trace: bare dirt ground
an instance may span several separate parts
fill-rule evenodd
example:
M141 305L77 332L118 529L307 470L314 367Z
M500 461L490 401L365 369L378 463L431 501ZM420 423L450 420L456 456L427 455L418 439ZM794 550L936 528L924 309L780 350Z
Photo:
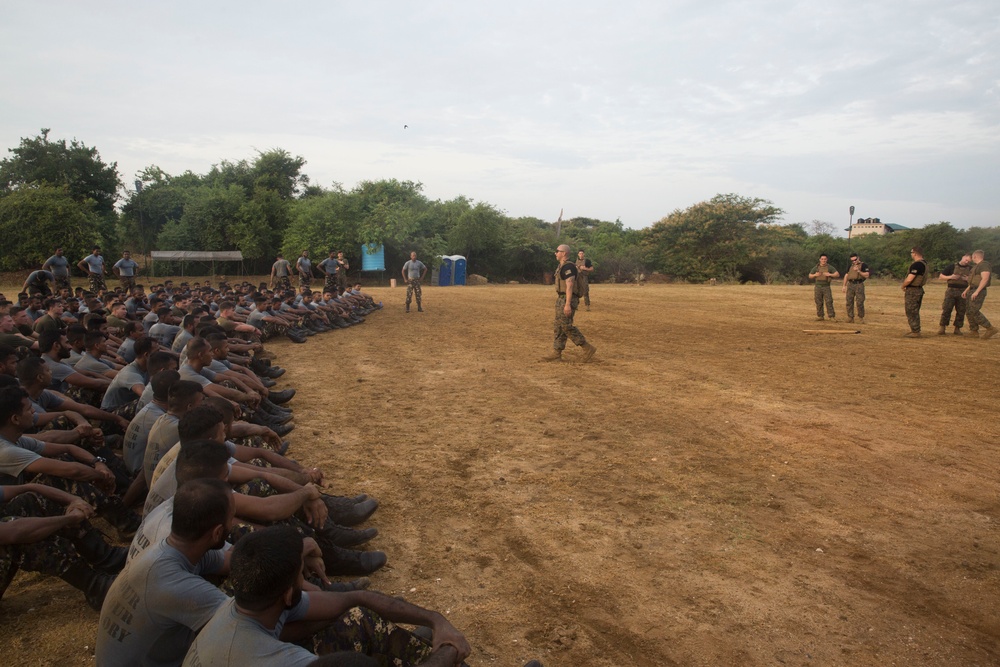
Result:
M444 612L475 646L470 665L519 665L536 656L546 665L1000 665L1000 481L997 460L1000 338L985 342L951 336L906 340L901 291L892 285L868 286L868 325L815 323L811 287L593 286L593 311L578 313L578 326L599 349L593 364L580 364L572 345L563 364L536 362L551 347L552 287L425 288L426 313L403 314L403 289L371 289L387 306L364 325L315 337L306 344L275 343L288 385L298 387L293 455L326 469L331 490L376 495L383 504L371 521L382 533L371 545L389 553L389 566L372 577L374 588ZM21 573L0 605L0 650L5 664L45 665L91 664L96 618L75 590ZM934 285L924 301L924 333L935 333L942 290ZM811 328L861 329L861 335L805 336ZM985 314L1000 321L996 296L990 296Z

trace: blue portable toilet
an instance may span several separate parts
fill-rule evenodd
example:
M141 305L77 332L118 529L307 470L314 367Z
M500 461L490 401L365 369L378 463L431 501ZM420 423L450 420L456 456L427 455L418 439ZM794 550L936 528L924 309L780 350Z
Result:
M450 258L453 260L453 265L452 272L454 285L466 285L467 259L463 256L454 255Z
M450 256L442 256L442 261L438 269L438 274L436 284L438 286L451 286L453 283L453 262Z

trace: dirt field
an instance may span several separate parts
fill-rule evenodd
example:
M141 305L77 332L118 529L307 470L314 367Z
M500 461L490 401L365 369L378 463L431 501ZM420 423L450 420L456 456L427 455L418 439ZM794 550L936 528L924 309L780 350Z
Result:
M333 491L368 492L383 502L371 523L382 531L372 545L389 553L389 566L374 576L372 587L445 612L475 646L469 664L517 666L536 656L546 665L1000 665L1000 481L997 460L1000 338L985 342L951 336L906 340L901 291L893 285L868 286L868 322L860 335L808 336L803 328L849 329L853 325L815 323L811 287L593 286L593 312L580 312L576 323L599 350L592 364L578 364L575 348L560 365L538 363L551 346L552 287L518 286L425 289L426 313L403 314L403 289L372 289L388 306L362 326L313 338L306 344L276 343L287 386L298 387L293 455L325 468ZM74 590L21 573L0 605L0 650L4 664L47 665L91 664L96 618ZM934 285L924 301L924 333L935 333L943 290ZM986 314L1000 325L1000 291L988 298Z

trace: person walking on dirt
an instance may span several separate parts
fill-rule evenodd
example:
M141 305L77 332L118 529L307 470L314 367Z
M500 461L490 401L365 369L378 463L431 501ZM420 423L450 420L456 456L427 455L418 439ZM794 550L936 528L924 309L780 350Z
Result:
M549 356L543 357L543 361L558 361L562 359L562 353L566 345L567 338L572 339L575 344L584 349L583 363L588 361L595 355L596 347L586 341L585 337L572 322L579 303L581 286L578 278L579 272L576 264L569 261L570 247L563 243L556 248L555 255L559 263L555 282L557 295L555 316L553 352Z
M590 312L589 279L594 270L593 264L591 260L585 257L585 251L581 250L578 253L578 257L576 264L578 271L578 279L580 283L580 293L584 300L586 310Z
M817 321L824 321L824 303L826 308L826 315L831 321L835 321L835 315L831 284L831 280L840 277L839 271L828 264L828 255L824 252L819 259L819 263L809 275L810 279L815 280L814 296L817 312Z
M403 277L407 282L407 289L405 305L405 312L409 312L412 299L415 295L418 312L422 312L421 297L421 282L426 272L427 268L422 262L418 260L416 252L411 252L409 261L404 264L401 271Z

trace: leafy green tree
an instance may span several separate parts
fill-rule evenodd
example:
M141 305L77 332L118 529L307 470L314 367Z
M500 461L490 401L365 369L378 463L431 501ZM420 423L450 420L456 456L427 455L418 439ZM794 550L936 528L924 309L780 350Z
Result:
M4 238L4 252L0 254L0 270L13 270L40 266L52 253L56 246L62 246L68 258L81 258L90 252L93 245L100 242L96 213L79 204L66 186L56 186L48 184L22 186L0 198L0 237Z
M357 226L358 214L356 207L356 200L350 195L342 191L330 191L298 200L292 205L291 212L292 221L285 234L281 247L286 257L293 257L306 250L318 261L327 256L330 250L342 250L349 255L356 245L360 244Z
M734 194L721 194L708 201L696 204L683 211L677 210L645 231L642 242L654 269L692 281L702 281L712 277L740 279L752 268L751 264L771 250L767 242L767 235L760 233L760 226L775 224L783 211L766 199L744 197Z
M93 212L102 217L114 217L120 183L116 163L105 164L96 148L90 147L75 139L67 145L66 140L50 141L48 137L50 130L43 128L38 136L31 138L22 138L20 147L9 149L12 156L0 161L0 185L7 193L22 186L46 184L65 187L70 196L79 203L88 205Z
M116 245L116 229L117 215L115 208L120 184L116 163L105 164L96 148L90 147L75 139L69 143L65 140L49 140L49 129L43 128L37 137L23 138L18 148L9 149L11 156L0 161L0 193L5 196L23 188L46 185L64 188L69 197L86 213L94 214L73 217L91 221L95 237L109 250ZM28 229L43 222L25 218L22 222ZM27 258L19 259L15 257L12 262L28 263Z

